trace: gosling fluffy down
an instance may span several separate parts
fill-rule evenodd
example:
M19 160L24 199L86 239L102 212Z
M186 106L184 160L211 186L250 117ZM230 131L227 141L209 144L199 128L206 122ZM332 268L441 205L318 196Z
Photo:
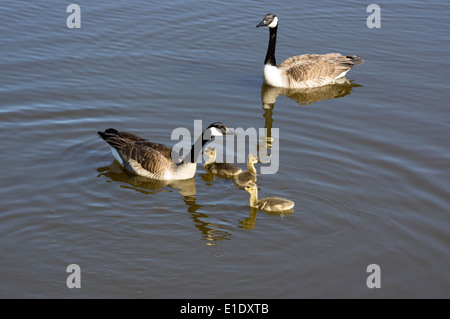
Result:
M227 178L233 177L242 172L242 169L233 164L224 162L220 163L215 162L216 158L216 148L207 148L204 152L205 155L209 156L209 159L205 162L204 167L213 174Z
M294 202L290 200L278 197L271 197L260 199L258 199L258 194L257 185L254 183L250 183L244 187L246 191L250 193L250 198L249 203L251 207L257 208L264 211L273 212L282 212L292 210L294 206Z
M235 185L239 188L245 187L248 183L252 182L255 183L257 179L256 174L256 170L254 166L254 164L258 162L259 158L255 155L251 154L248 157L247 161L247 165L248 169L247 170L242 172L235 176L234 181Z

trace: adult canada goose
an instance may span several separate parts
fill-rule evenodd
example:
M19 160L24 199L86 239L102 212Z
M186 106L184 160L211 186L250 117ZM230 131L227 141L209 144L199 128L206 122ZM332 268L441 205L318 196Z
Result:
M247 170L242 172L235 176L234 181L235 185L240 188L245 187L248 183L252 182L256 182L256 170L254 166L254 164L258 162L258 158L256 155L250 154L248 157L247 161L247 165L248 169Z
M206 162L205 161L204 168L208 170L215 175L217 175L222 176L227 178L232 177L242 172L242 169L233 164L224 162L223 163L219 163L215 162L216 158L216 150L217 149L214 148L210 149L205 149L204 154L210 157L209 158Z
M294 56L286 60L277 66L275 58L275 53L278 24L278 17L273 14L267 14L257 27L268 26L270 31L269 43L264 63L264 68L263 79L266 84L277 87L294 88L304 88L321 86L333 83L337 79L343 77L353 67L364 62L364 60L354 55L350 55L344 56L337 53L332 53L320 55L318 54L309 54Z
M250 206L262 210L270 212L279 212L291 210L294 206L294 202L290 200L282 198L276 197L271 197L260 199L258 199L258 192L256 183L251 182L244 187L246 191L250 193L250 198L249 202Z
M197 166L196 161L199 154L207 143L213 140L215 136L222 136L226 134L228 130L225 125L220 122L215 122L208 127L196 141L192 145L190 153L185 156L182 162L176 164L171 158L172 148L161 144L151 142L134 133L128 132L120 132L112 128L108 129L104 132L98 132L101 138L108 143L116 160L130 171L138 175L159 180L180 180L192 178L195 174ZM210 132L210 138L205 138L206 132Z

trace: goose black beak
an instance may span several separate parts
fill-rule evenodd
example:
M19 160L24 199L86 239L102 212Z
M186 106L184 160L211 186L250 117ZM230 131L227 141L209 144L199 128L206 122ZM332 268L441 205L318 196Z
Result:
M262 21L257 25L256 24L257 29L259 27L267 26L267 22L264 20Z
M232 135L237 136L237 134L233 129L228 128L227 127L226 132L225 134L228 135Z

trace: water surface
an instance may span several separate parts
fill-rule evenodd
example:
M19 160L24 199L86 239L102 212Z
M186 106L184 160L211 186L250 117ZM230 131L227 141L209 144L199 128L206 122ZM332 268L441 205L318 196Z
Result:
M435 1L381 2L381 29L370 29L366 25L366 6L357 1L332 2L262 1L167 1L160 3L137 1L78 1L81 11L81 29L67 29L67 3L6 1L0 7L0 98L2 178L0 220L0 296L6 298L311 298L389 298L450 297L449 254L450 157L448 96L448 4ZM201 120L205 126L218 120L233 128L279 128L280 138L280 164L277 174L257 175L261 196L281 196L295 201L294 213L280 216L252 210L248 204L248 193L235 187L231 181L209 175L200 164L193 180L163 183L140 179L122 170L96 132L110 127L133 131L155 142L174 145L169 136L176 127L194 128L194 120ZM301 92L263 87L261 77L269 30L254 28L268 11L280 17L277 56L279 62L295 54L339 52L361 56L366 62L348 73L348 84ZM81 289L67 289L66 266L77 263L81 269ZM381 289L368 289L366 267L377 263L381 270Z

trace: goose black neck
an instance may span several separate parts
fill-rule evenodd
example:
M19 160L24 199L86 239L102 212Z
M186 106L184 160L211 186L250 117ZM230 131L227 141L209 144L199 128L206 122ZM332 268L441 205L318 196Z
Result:
M196 163L199 155L202 151L205 145L210 142L214 140L215 137L213 135L210 139L206 139L205 140L204 135L206 131L204 131L200 137L192 144L190 152L186 155L183 161L183 163Z
M277 32L278 24L276 27L270 28L269 27L270 32L269 41L267 52L264 63L266 65L276 66L275 52L276 44Z

